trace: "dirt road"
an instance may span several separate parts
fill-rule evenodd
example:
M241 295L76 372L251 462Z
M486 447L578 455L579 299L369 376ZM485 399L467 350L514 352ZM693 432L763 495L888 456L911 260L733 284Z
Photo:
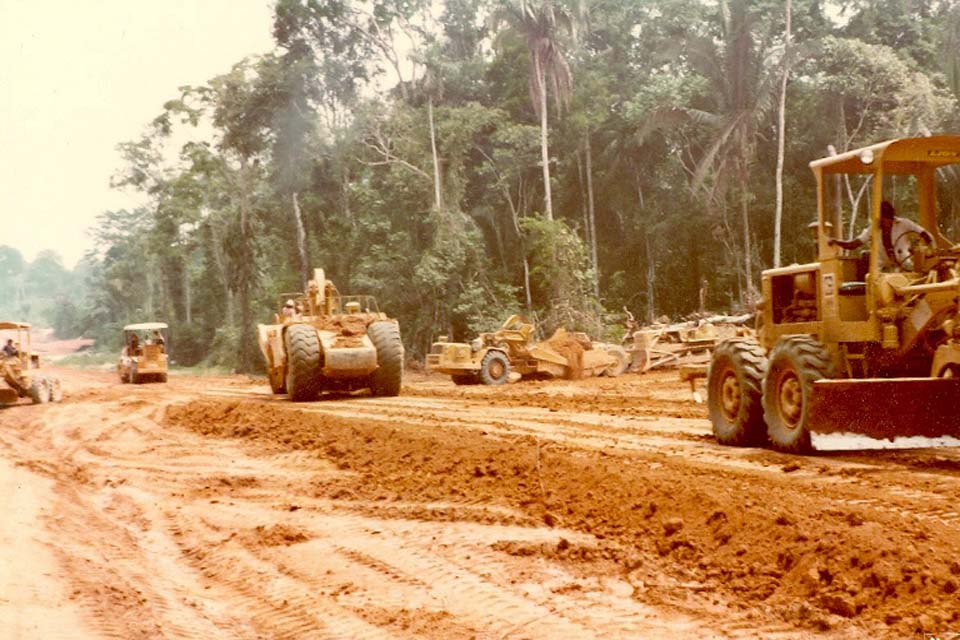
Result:
M912 637L960 630L960 449L950 448L790 457L763 450L721 448L712 441L702 407L692 404L672 374L508 385L504 388L456 387L443 378L411 377L398 399L335 397L304 405L274 399L265 384L243 378L172 378L168 385L119 386L108 374L62 371L67 397L63 404L0 409L0 485L6 509L0 533L0 627L12 638L479 638L713 638Z

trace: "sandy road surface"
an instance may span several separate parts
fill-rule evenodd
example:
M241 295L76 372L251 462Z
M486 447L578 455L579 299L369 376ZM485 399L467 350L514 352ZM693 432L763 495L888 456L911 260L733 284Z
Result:
M120 386L105 374L62 371L68 398L63 404L0 409L0 487L5 505L0 566L0 628L12 638L487 638L922 637L921 632L960 632L960 449L858 452L799 458L762 450L721 448L712 442L702 408L690 403L672 375L515 384L505 388L457 387L440 378L412 377L398 399L337 397L310 404L291 404L245 378L171 378L169 385Z

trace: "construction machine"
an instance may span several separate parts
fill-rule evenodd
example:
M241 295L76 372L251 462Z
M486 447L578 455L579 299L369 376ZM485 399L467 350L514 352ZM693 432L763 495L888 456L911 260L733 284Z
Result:
M817 261L768 270L762 273L762 301L758 304L757 338L739 337L719 343L713 352L707 382L709 413L718 442L730 445L770 444L785 452L806 452L812 448L811 434L850 433L876 438L960 436L960 420L955 413L960 397L960 246L944 235L956 221L950 217L951 203L941 202L943 182L956 179L955 165L960 164L960 135L890 140L810 162L817 183L818 215L815 225ZM861 190L868 195L869 254L862 256L849 255L840 244L852 245L858 200L852 196ZM920 225L901 223L900 228L912 229L892 238L896 226L881 223L883 201L894 201Z
M123 329L124 343L117 366L117 372L122 383L166 382L168 378L167 332L168 324L161 322L146 322L126 325Z
M304 293L282 295L289 300L272 324L258 325L259 344L265 359L271 388L275 394L287 393L293 401L315 400L322 391L349 391L368 388L374 396L397 396L402 385L404 351L398 322L379 310L375 298L368 295L341 295L334 284L326 279L323 269L316 269Z
M508 382L511 372L519 374L521 378L554 377L570 379L598 375L617 376L627 369L628 361L627 352L621 346L594 342L585 334L558 329L548 341L534 342L535 326L522 316L512 314L497 331L482 333L471 343L449 342L444 338L433 344L427 358L427 368L450 376L457 385L472 384L500 385Z
M61 384L58 378L40 374L34 371L40 368L40 356L32 351L31 325L23 322L4 321L0 323L0 339L5 347L9 341L13 352L11 356L5 351L0 351L0 390L0 404L14 404L21 398L31 398L34 403L58 402L62 400Z

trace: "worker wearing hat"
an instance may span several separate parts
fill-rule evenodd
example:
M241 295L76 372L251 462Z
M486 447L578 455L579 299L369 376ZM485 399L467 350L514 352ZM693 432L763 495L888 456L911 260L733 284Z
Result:
M881 204L881 236L884 249L878 257L881 271L889 267L903 267L912 254L911 239L913 235L919 235L930 247L934 246L933 236L925 229L914 221L897 216L893 205L888 201L884 200ZM850 250L856 249L865 244L869 243L871 230L869 224L856 238L849 240L831 238L828 243Z

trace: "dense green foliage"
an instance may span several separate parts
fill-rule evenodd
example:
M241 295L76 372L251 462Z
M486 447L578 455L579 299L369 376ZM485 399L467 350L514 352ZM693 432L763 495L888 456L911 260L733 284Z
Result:
M253 326L272 317L280 292L300 290L310 267L321 266L344 293L371 293L400 322L409 354L421 354L439 333L462 338L497 324L511 311L534 315L546 328L573 323L596 334L625 306L642 318L695 312L703 290L711 310L743 308L763 268L772 265L779 79L788 61L782 262L809 260L811 245L806 226L815 214L815 185L807 164L833 146L840 151L887 138L955 130L960 119L956 101L960 7L953 1L921 0L793 0L791 54L784 61L784 3L770 0L614 0L574 3L561 0L445 0L441 7L426 0L325 1L277 0L274 26L275 52L243 61L203 86L183 87L137 140L121 145L126 164L117 173L115 185L147 194L150 204L141 210L104 212L95 231L96 246L82 266L88 292L58 318L58 329L107 336L125 321L163 319L171 323L176 355L185 365L205 359L247 370L259 368ZM543 187L548 174L553 201Z

